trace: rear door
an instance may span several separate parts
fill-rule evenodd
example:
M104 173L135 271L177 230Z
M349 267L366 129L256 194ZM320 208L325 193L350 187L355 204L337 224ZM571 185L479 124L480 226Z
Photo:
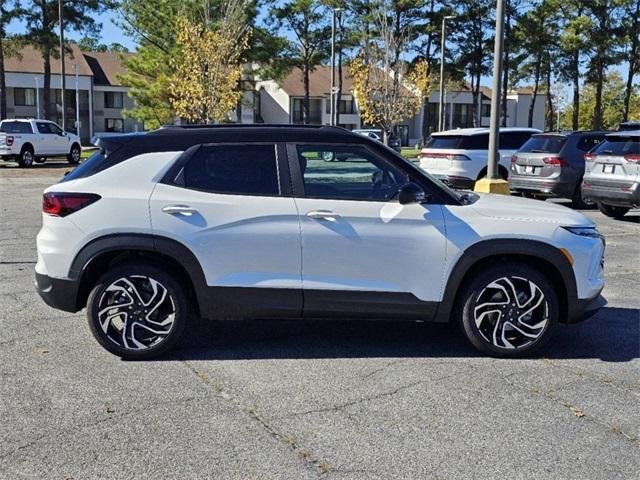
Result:
M194 148L178 162L182 163L172 177L156 185L150 200L150 209L154 234L177 240L193 252L203 269L210 295L221 310L214 316L299 316L302 308L301 252L299 218L294 200L290 195L291 187L285 155L275 144L208 144Z

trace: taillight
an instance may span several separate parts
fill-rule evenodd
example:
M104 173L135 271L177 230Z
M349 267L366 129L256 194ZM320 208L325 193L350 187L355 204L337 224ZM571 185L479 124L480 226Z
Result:
M512 155L511 158L511 163L514 164L516 163L518 159L517 155Z
M5 141L6 145L8 146L12 146L14 142L15 138L14 136L6 136Z
M586 153L583 158L586 162L590 162L595 161L596 157L596 154L592 153Z
M624 156L624 157L626 161L634 163L640 163L640 154L628 154Z
M64 217L73 213L95 202L101 198L99 195L87 193L67 193L51 192L43 195L43 213L45 213L53 216Z
M453 161L470 161L470 158L467 156L462 154L448 153L443 153L423 152L422 155L425 158L441 158Z
M560 157L545 157L542 159L545 164L552 165L566 166L567 164L566 160Z

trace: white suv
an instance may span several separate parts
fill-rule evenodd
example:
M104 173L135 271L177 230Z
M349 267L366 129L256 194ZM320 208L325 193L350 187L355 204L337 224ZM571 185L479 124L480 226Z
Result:
M519 198L453 192L381 143L333 126L220 126L203 128L169 127L145 134L103 138L100 151L43 193L43 226L37 238L36 288L47 304L72 313L86 307L89 324L98 342L113 354L129 358L147 358L167 351L184 331L190 312L205 318L232 320L247 318L343 318L452 321L460 324L469 341L483 352L499 356L526 355L547 341L557 323L584 319L602 306L604 242L591 220L565 207ZM328 163L322 160L326 151L344 158L342 163Z
M454 188L472 189L476 181L486 176L489 132L488 128L466 128L434 133L427 144L421 151L419 158L420 162L420 167ZM511 157L535 132L539 134L540 130L529 128L512 128L500 128L499 146L500 150L499 175L506 180L509 173Z
M4 160L16 160L21 167L31 167L34 162L43 163L47 157L65 156L70 164L77 164L81 157L81 144L80 139L77 135L63 131L56 123L44 120L26 119L9 119L0 121L0 157Z

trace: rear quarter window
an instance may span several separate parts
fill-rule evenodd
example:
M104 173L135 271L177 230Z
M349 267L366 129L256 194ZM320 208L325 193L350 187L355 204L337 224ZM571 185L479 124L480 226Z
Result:
M28 134L33 133L30 123L26 122L6 121L0 122L0 132L11 134Z
M524 131L517 131L513 132L504 132L500 133L500 149L509 150L517 150L521 148L532 136L532 132Z
M433 136L426 146L426 148L441 149L455 149L478 150L488 150L488 134L482 134L480 135L453 135Z

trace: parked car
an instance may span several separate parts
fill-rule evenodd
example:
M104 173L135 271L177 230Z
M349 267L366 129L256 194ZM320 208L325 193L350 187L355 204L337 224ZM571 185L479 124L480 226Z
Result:
M598 132L594 131L582 132L577 132L535 134L512 156L509 183L512 190L521 193L526 196L547 197L556 197L572 199L575 208L586 208L588 204L583 197L581 187L585 166L584 155L603 140L607 132Z
M558 322L574 322L593 314L604 302L600 294L604 284L602 265L604 243L593 222L572 209L516 197L456 193L377 141L338 128L323 126L220 126L201 128L170 127L143 134L101 139L98 152L43 193L43 226L37 237L38 261L35 267L37 289L46 304L71 313L86 307L89 325L97 341L109 351L124 358L151 358L175 346L191 315L215 319L270 318L274 319L339 318L451 321L460 324L471 344L488 354L509 358L529 354L549 340ZM318 153L327 151L348 155L350 160L340 164L325 163Z
M44 120L26 119L5 119L0 122L0 156L3 160L16 161L22 167L31 167L34 162L39 163L46 161L47 157L65 156L70 164L77 164L81 159L81 142L78 136L64 131L54 122Z
M616 218L623 217L631 208L640 206L640 130L634 131L621 131L606 135L605 140L585 156L585 173L582 185L584 196L597 203L599 210L605 215Z
M620 123L619 128L618 126L618 131L631 131L640 130L640 121L634 120L636 121L628 121Z
M354 129L353 132L373 139L383 143L383 133L378 129ZM401 142L399 138L395 135L391 135L389 139L388 146L397 152L401 152Z
M476 181L486 176L488 153L489 130L485 128L466 128L434 133L420 154L420 167L445 183L455 188L466 189L472 189ZM501 128L499 141L500 151L499 174L504 180L508 178L511 157L535 132L539 134L540 130L527 128L514 128Z

